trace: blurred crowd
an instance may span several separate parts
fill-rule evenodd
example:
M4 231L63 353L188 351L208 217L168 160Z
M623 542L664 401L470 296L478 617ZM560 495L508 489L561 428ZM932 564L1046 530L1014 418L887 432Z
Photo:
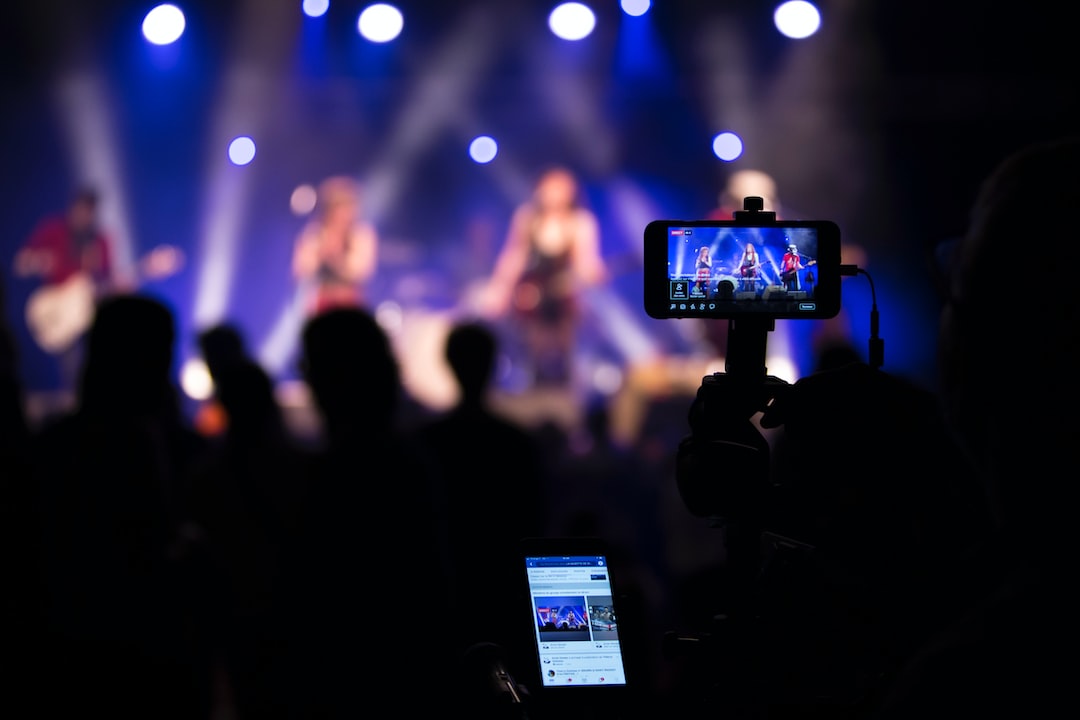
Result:
M941 288L940 390L928 391L849 356L828 356L812 374L776 389L762 406L711 404L695 424L689 397L656 398L631 445L613 440L609 406L593 403L578 436L553 423L527 427L496 411L490 402L499 338L484 321L460 321L448 334L444 351L460 392L449 410L427 411L408 398L389 337L371 313L359 306L320 307L302 325L300 368L321 421L318 442L302 441L289 431L269 373L248 353L243 337L227 323L199 335L223 421L217 434L201 433L181 408L174 377L175 318L167 302L148 293L121 290L98 301L77 372L76 406L37 425L28 421L12 334L0 337L4 561L4 715L52 718L75 710L125 718L353 718L391 702L404 713L467 713L456 670L465 650L477 642L498 643L517 663L522 622L516 615L517 539L533 535L590 535L608 541L625 610L619 620L637 704L589 717L640 717L645 710L685 716L895 718L1047 713L1069 695L1070 666L1056 659L1074 637L1067 561L1074 556L1067 468L1078 439L1074 384L1056 368L1080 346L1080 326L1068 282L1051 284L1035 307L1006 300L993 268L1018 241L1074 237L1068 210L1080 206L1080 142L1064 141L1017 151L988 176L971 214L970 230L951 250Z

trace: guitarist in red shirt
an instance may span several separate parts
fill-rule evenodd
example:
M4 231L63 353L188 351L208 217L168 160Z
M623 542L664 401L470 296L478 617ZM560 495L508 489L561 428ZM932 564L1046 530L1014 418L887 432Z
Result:
M97 285L110 283L112 276L112 262L110 241L97 225L98 194L92 189L82 189L75 195L65 214L48 217L40 222L16 257L15 270L21 276L39 276L47 284L63 283L77 273L85 272L91 275Z
M94 300L113 285L114 277L113 253L110 240L98 226L98 192L92 188L82 188L75 194L65 212L45 218L35 227L27 241L15 256L14 271L19 277L38 277L43 281L42 289L48 291L70 287L78 292L90 294L90 307L64 307L62 303L36 305L31 297L27 315L32 333L43 348L58 357L66 381L73 380L81 361L79 348L82 332L89 325Z
M786 251L781 260L781 277L785 288L789 291L796 291L801 289L801 286L798 272L806 267L803 264L799 253L795 244L789 244Z

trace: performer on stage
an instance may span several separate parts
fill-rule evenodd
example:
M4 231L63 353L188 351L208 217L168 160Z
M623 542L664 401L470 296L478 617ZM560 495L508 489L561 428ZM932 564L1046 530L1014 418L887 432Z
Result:
M789 291L796 291L801 289L801 285L799 275L799 271L805 268L797 247L794 243L789 243L786 251L781 260L781 276L785 289Z
M739 264L740 282L741 290L749 292L757 290L757 280L760 268L760 260L755 247L754 243L746 243Z
M294 277L307 287L306 309L310 316L333 307L346 306L358 307L365 304L364 284L373 276L377 265L378 235L374 225L361 218L361 198L359 184L348 176L334 176L323 181L318 188L316 211L317 215L304 226L295 244L292 266Z
M15 256L15 272L22 277L37 275L46 283L61 283L79 272L89 273L99 287L106 285L112 280L112 253L110 240L99 227L97 218L98 194L93 188L82 188L75 194L65 213L47 217L36 226L28 240Z
M707 246L702 246L698 253L695 266L696 270L695 283L695 290L702 295L707 295L709 290L709 282L711 278L711 268L712 264L709 247Z
M481 307L482 314L495 318L511 312L517 321L534 373L534 383L538 385L565 385L570 383L580 315L579 296L582 289L606 281L608 272L600 251L599 224L595 214L583 204L577 177L568 168L556 167L544 171L535 184L531 198L517 207L513 213L508 233L496 261Z
M14 273L20 277L38 277L42 282L39 292L32 295L26 312L31 333L42 348L57 358L64 386L72 390L81 365L83 337L90 324L96 302L104 293L117 288L111 240L98 225L98 193L95 188L83 187L76 192L65 212L47 217L38 224L14 258Z

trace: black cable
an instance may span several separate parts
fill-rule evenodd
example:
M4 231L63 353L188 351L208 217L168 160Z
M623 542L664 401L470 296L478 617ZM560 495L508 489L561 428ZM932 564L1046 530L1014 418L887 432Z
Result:
M845 276L853 276L860 274L865 276L870 284L872 299L872 306L870 316L870 336L868 344L869 359L868 364L877 370L883 365L884 357L884 340L879 337L879 314L876 299L876 292L872 276L865 270L854 265L840 265L840 275Z

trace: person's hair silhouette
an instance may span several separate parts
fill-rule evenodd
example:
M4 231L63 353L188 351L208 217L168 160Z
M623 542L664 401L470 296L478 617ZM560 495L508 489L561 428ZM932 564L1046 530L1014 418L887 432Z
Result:
M1075 171L1080 154L1080 137L1032 146L1005 159L984 182L971 211L969 229L954 247L948 269L949 284L939 330L940 385L946 413L958 438L986 483L990 507L999 523L1024 529L1018 540L1032 532L1053 532L1072 539L1065 529L1071 522L1066 503L1058 502L1060 462L1068 462L1080 436L1076 413L1080 396L1077 385L1062 378L1080 346L1080 316L1070 276L1048 274L1036 294L1021 293L1002 278L1001 263L1027 239L1051 239L1069 254L1080 236L1074 215L1080 204L1080 175ZM1025 266L1021 272L1046 272Z
M383 701L400 702L407 697L410 707L421 714L434 714L446 698L436 689L443 680L447 647L440 637L446 630L431 620L431 589L447 587L440 533L443 509L435 501L432 467L398 419L405 396L391 340L372 313L359 307L336 307L311 316L303 326L301 366L323 424L324 444L314 452L297 525L297 541L285 560L282 622L288 647L285 677L296 690L283 700L298 717L355 718ZM413 698L418 677L429 691ZM373 668L367 649L377 649L379 657ZM357 692L357 678L364 678L366 690Z
M99 303L88 337L86 357L81 376L79 400L82 411L111 414L126 413L156 413L172 409L175 399L170 373L173 360L175 333L174 317L171 308L156 298L132 294L108 296Z
M212 326L199 333L197 339L198 345L211 377L216 380L223 370L230 367L248 360L249 356L244 336L237 326L228 322L223 322Z
M475 322L469 322L456 325L449 332L446 343L445 356L459 387L461 402L470 405L484 402L486 395L492 384L497 360L498 343L494 332L485 325Z
M172 309L162 301L148 296L121 294L101 299L90 330L77 407L36 430L32 445L32 467L38 498L40 583L39 648L42 672L53 691L42 685L42 714L68 714L74 705L116 717L208 717L210 623L202 611L206 588L201 543L191 536L189 481L206 448L180 415L171 376L175 330Z
M1068 377L1080 342L1080 318L1070 277L1048 276L1035 295L1002 279L1001 264L1026 243L1050 239L1069 252L1080 235L1073 213L1080 205L1080 135L1026 146L1004 159L983 181L972 207L967 232L955 243L947 268L947 292L939 323L940 394L946 420L984 487L993 531L976 556L955 568L954 574L967 579L965 601L945 630L933 636L898 675L877 716L883 720L988 715L1023 717L1050 716L1073 700L1071 667L1055 648L1073 647L1077 638L1070 567L1077 550L1071 489L1065 476L1080 442L1079 389Z
M397 422L402 393L400 369L388 337L371 312L358 308L334 308L313 316L303 327L301 369L312 394L312 398L323 417L326 432L331 440L341 433L386 431Z
M547 530L546 463L536 438L528 428L496 411L490 392L494 385L499 346L495 332L483 321L462 321L452 326L445 340L444 355L459 386L459 400L452 408L420 424L415 435L437 469L439 496L445 510L444 541L447 548L451 593L488 599L485 627L463 627L453 639L460 651L479 641L497 642L513 654L521 647L528 647L516 631L522 628L515 603L517 560L514 550L522 537L542 534Z

